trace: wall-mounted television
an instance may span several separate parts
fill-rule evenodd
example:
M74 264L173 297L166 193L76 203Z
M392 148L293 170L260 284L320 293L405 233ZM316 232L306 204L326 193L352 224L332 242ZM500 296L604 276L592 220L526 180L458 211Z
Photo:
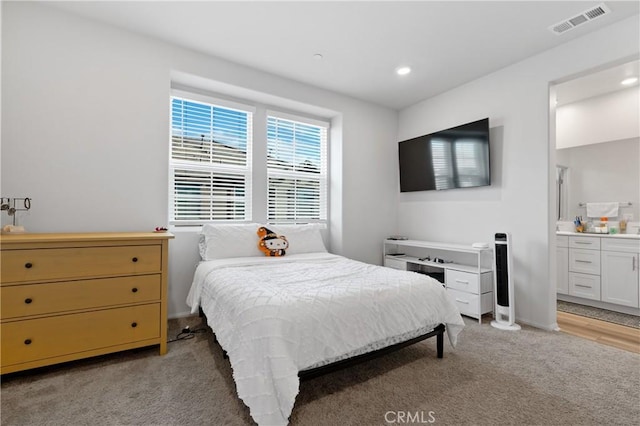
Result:
M489 118L464 124L448 129L410 139L399 143L400 191L406 192L487 186L491 184L489 137Z

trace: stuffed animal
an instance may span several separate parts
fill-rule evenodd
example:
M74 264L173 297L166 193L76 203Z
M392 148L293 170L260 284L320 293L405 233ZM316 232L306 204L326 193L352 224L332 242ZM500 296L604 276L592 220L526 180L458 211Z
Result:
M259 237L258 248L267 256L284 256L289 245L289 244L285 236L279 236L267 228L265 227L260 227L257 232Z

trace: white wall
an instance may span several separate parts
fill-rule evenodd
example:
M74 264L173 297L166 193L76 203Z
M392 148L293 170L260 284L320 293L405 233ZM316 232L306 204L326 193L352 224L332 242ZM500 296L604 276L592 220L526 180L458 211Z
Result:
M169 95L172 74L177 71L217 82L230 94L262 93L274 99L334 111L331 153L333 182L331 188L331 247L334 252L367 262L381 262L381 239L395 230L397 170L394 161L395 147L388 142L395 140L398 114L394 111L177 47L72 15L47 6L30 3L3 3L2 28L2 197L33 197L32 210L19 219L32 232L145 231L168 222ZM186 312L185 299L198 258L196 245L197 235L191 230L176 230L176 239L170 243L170 290L169 315L176 316Z
M640 88L637 86L632 88L621 90L615 92L560 106L556 110L556 147L560 149L609 141L622 140L640 137Z
M400 111L398 141L486 117L490 117L491 137L492 187L401 194L398 209L398 232L412 238L462 243L493 240L494 232L511 232L513 245L516 317L518 321L550 329L555 326L555 255L555 241L551 239L555 225L555 213L549 202L554 199L555 170L551 171L549 165L555 162L555 146L550 150L550 116L549 85L576 73L627 57L637 56L639 51L639 24L636 16L545 52Z
M587 217L585 207L578 207L579 202L605 202L616 201L633 203L630 207L619 208L619 219L624 214L633 214L634 220L638 220L640 213L640 138L626 140L606 142L557 150L557 163L568 167L567 177L568 193L568 220L577 216Z

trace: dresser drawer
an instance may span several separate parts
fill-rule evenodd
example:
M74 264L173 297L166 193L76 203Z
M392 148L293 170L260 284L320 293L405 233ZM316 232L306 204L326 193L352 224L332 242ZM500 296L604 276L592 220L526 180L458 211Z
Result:
M575 249L569 249L569 269L571 272L575 272L598 275L600 274L600 263L601 265L600 251Z
M447 288L450 288L476 294L479 294L479 288L478 275L476 274L453 270L446 270L446 284Z
M601 287L600 276L585 274L571 272L569 275L569 295L579 297L595 300L601 300Z
M12 250L4 250L0 252L0 260L2 267L0 278L3 284L10 283L62 279L119 275L140 273L161 272L161 247L157 245L131 246L34 249Z
M569 236L569 247L572 248L584 249L595 250L600 250L600 237L573 236Z
M0 324L0 333L2 337L1 359L3 367L32 361L129 343L157 338L160 336L160 304L154 304L102 310L92 312L13 322Z
M385 257L384 262L384 266L387 267L400 270L407 270L407 262L403 260L396 259L391 257Z
M454 302L462 314L478 318L484 313L492 311L493 297L493 292L487 293L481 295L464 292L449 288L445 289L452 298Z
M450 269L446 269L446 280L445 278L447 288L450 288L471 293L478 294L489 292L493 290L493 276L491 272L485 272L481 274L467 272Z
M0 299L2 320L6 319L76 310L96 308L160 300L161 296L161 274L125 277L59 282L40 284L31 284L0 287Z

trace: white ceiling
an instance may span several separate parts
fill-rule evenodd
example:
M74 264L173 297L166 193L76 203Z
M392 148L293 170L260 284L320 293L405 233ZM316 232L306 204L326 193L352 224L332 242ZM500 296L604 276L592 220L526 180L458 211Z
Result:
M548 27L601 4L596 1L511 1L507 2L461 1L323 1L273 2L269 1L127 2L47 2L49 5L264 71L364 100L399 109L446 91L528 57L623 19L640 13L640 1L604 1L612 12L560 35L553 34ZM400 65L412 66L413 72L406 76L397 76L393 71ZM323 60L313 59L316 53L323 54Z

